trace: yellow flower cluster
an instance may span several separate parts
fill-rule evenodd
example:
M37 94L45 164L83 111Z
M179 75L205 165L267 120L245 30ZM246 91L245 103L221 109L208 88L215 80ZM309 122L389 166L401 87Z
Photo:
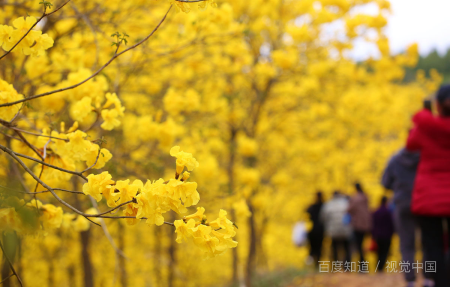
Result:
M115 93L107 93L106 96L107 101L106 102L103 107L104 111L103 109L101 113L103 120L104 118L104 123L100 126L104 129L107 130L111 130L115 127L119 126L121 122L118 119L118 117L123 117L125 108L124 107L123 108L119 99ZM106 110L106 108L111 107L109 106L114 105L113 109Z
M179 146L174 146L170 151L170 155L177 158L176 163L176 179L183 172L184 168L185 167L186 167L188 171L192 171L195 168L199 166L199 164L196 160L192 155L191 153L188 153L181 151Z
M6 51L11 50L14 46L27 32L36 22L36 18L31 16L25 18L23 17L18 18L13 21L13 26L4 25L0 25L0 46ZM23 54L28 55L35 56L39 56L44 55L45 51L46 50L53 46L54 40L46 34L42 34L42 31L31 30L25 38L19 43L14 51L22 50Z
M23 95L17 93L17 92L12 85L7 83L7 82L0 79L0 104L2 104L12 102L19 100L23 98ZM6 107L2 107L0 110L0 118L7 121L11 120L19 110L20 106L21 105L17 104L15 105Z
M224 210L220 210L218 219L208 223L204 214L205 210L203 207L198 207L196 213L185 217L181 220L176 220L174 224L176 228L177 237L176 241L179 243L192 239L195 245L199 247L204 253L205 257L213 257L224 252L227 249L236 247L238 242L234 241L232 238L236 235L235 226L227 217L227 212Z
M98 201L102 200L102 194L107 201L108 206L115 207L121 204L131 201L124 212L125 216L133 216L137 219L145 218L148 224L162 225L164 221L162 214L172 210L180 214L187 212L187 208L198 203L200 196L197 190L197 183L193 182L186 182L189 176L188 172L183 173L183 177L166 181L161 179L151 182L149 179L145 184L140 180L136 180L131 183L129 179L125 180L113 181L111 176L107 171L97 175L92 174L88 176L88 181L83 187L83 192L92 196ZM180 147L175 147L171 149L171 154L178 156L177 161L177 169L183 170L185 166L191 171L198 166L198 162L192 156L192 154L180 151ZM133 220L129 220L130 225L138 221Z
M197 182L186 182L190 174L186 170L181 177L179 176L185 166L190 172L199 165L191 153L182 152L179 146L174 146L169 153L177 159L177 177L168 181L161 179L152 182L148 180L144 185L139 179L130 184L130 179L122 181L113 181L111 176L107 171L97 175L88 175L88 182L83 185L83 192L87 195L91 195L99 202L104 195L109 207L116 207L122 204L126 204L126 208L123 215L136 218L127 218L128 224L135 224L140 219L146 219L147 224L154 224L159 226L165 223L163 214L171 210L181 214L186 213L188 207L195 205L199 202L200 196L197 190ZM208 223L204 214L205 208L199 207L197 212L174 222L176 229L178 243L191 238L195 244L204 252L206 257L213 257L223 252L229 248L237 247L237 242L232 240L236 233L234 225L226 216L227 212L221 209L218 219Z
M54 140L50 146L54 152L62 157L74 160L86 161L87 168L91 166L97 161L97 162L93 168L98 169L102 168L112 157L112 154L106 148L101 148L100 153L99 152L100 148L98 144L93 143L87 139L87 134L77 129L76 131L66 134L61 133L61 134L56 131L52 131L51 136L70 140L67 142L60 140Z

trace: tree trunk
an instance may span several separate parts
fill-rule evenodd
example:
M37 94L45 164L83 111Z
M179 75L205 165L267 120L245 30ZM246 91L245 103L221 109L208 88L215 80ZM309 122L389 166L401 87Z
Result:
M162 265L161 262L161 245L160 228L156 226L154 226L154 241L155 239L154 246L154 255L153 266L153 270L155 281L156 282L155 286L159 286L163 285L161 274L161 270L160 269Z
M69 264L71 265L67 268L68 278L68 282L70 287L75 287L76 285L76 279L75 272L75 268L73 264Z
M17 250L18 240L16 233L15 233L6 232L2 234L2 241L4 250L6 254L3 254L3 263L1 275L2 275L2 279L8 277L12 272L8 263L5 257L6 255L14 266L16 254ZM11 277L2 284L2 287L8 287L12 286L12 285L11 281L15 279L14 275L13 277ZM15 269L17 270L17 268L15 265ZM19 275L20 277L20 272Z
M232 284L237 286L239 282L238 269L238 255L237 248L232 248ZM230 211L230 217L233 222L237 221L236 220L235 211L233 208ZM237 236L237 234L234 238L235 241L238 241Z
M82 249L81 252L81 259L83 264L84 276L84 285L82 286L88 287L92 287L94 286L93 279L93 271L92 264L90 258L89 250L90 238L90 234L91 230L89 229L86 231L80 232L80 240Z
M120 278L121 286L123 287L127 287L127 277L126 262L124 257L122 256L118 256L120 273ZM118 248L123 251L124 251L125 246L124 237L125 232L123 223L119 221L118 222Z
M84 277L83 281L84 283L84 287L94 287L93 278L93 269L90 257L89 251L90 237L91 229L79 233L80 237L81 251L81 260L83 268ZM81 203L78 197L74 193L74 206L79 210L83 210ZM74 177L72 179L72 183L74 190L78 190L78 178Z
M48 279L48 285L49 287L53 287L55 286L54 281L54 271L55 273L54 267L54 263L52 259L53 258L51 258L48 263L49 264Z
M245 276L245 283L246 287L251 287L252 283L252 278L255 266L256 246L256 233L255 218L253 206L252 207L251 201L248 200L247 203L251 214L248 219L249 237L249 246L247 260Z
M236 144L236 138L237 130L231 126L230 131L229 156L228 166L227 170L228 180L228 187L229 195L234 195L234 168L235 164ZM237 285L239 280L238 275L238 256L237 249L233 247L232 252L232 285ZM234 222L236 221L234 209L231 207L230 214L230 219ZM237 241L237 238L233 239Z
M168 287L172 287L175 286L174 279L175 281L175 274L177 262L176 259L177 244L175 240L177 238L173 229L170 229L169 231L171 235L167 237L170 238L170 245L168 250L170 263L169 261L168 280ZM171 221L175 221L175 213L171 213Z

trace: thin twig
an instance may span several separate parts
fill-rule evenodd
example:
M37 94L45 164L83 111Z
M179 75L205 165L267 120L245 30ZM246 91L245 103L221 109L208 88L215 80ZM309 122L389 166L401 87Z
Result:
M52 188L45 183L28 168L22 160L17 156L15 152L1 145L0 144L0 149L7 153L17 161L27 173L29 173L33 178L36 181L44 187L49 190L56 200L79 215L83 216L90 221L89 217L106 218L117 218L115 219L123 218L144 219L148 219L144 217L138 218L131 216L108 216L100 214L88 214L80 211L76 208L66 202L58 196ZM174 226L174 224L169 222L164 222L164 224Z
M16 274L13 273L11 274L2 280L0 283L1 284L8 280L8 279Z
M39 134L31 132L14 127L10 127L11 129L19 131L23 133L24 133L36 136L42 137L46 137L48 138L62 140L68 142L69 140L70 139L65 139L57 137L47 135Z
M101 153L101 146L100 144L98 154L94 163L94 164L84 170L80 172L81 174L85 172L90 170L91 169L97 164L99 157Z
M135 202L134 200L130 200L130 201L125 202L109 210L102 213L96 214L96 217L100 217L100 216L105 214L110 213L115 210L125 205ZM94 204L97 205L97 203Z
M29 148L30 146L30 149L34 151L41 159L42 160L44 160L44 158L37 149L36 147L35 147L29 142L28 141L22 134L22 133L16 130L14 130L16 133Z
M15 275L19 282L20 286L24 287L23 286L23 285L22 281L20 277L14 268L3 247L2 243L0 241L0 248L1 248L5 258L8 263L8 264L14 275Z
M124 253L123 251L118 248L113 239L103 219L101 217L100 219L100 223L105 235L109 241L112 247L115 249L116 253L117 254L127 259L129 259ZM95 209L99 212L98 205L94 198L91 195L90 197L91 203L92 203Z
M57 93L76 88L77 87L92 79L102 71L108 66L117 58L127 52L137 47L149 39L159 28L166 18L172 7L172 4L162 19L150 34L148 35L142 40L130 47L126 49L119 53L115 53L112 58L93 74L84 80L78 83L71 86L59 89L44 93L32 96L19 100L12 102L1 104L0 103L0 107L12 106L13 105L34 99L53 94Z
M24 180L22 175L19 170L16 162L12 160L11 161L13 170L20 182L25 191L26 192L30 192L30 191Z
M60 191L62 191L75 194L81 194L86 195L83 192L79 191L74 191L58 188L53 188L53 190ZM23 194L38 194L51 192L49 190L45 190L43 191L36 192L32 192L16 191Z

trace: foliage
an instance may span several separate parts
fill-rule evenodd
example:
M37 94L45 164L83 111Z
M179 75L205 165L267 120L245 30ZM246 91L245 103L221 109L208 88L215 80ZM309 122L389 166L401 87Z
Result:
M443 82L448 83L450 80L450 49L448 49L445 55L441 55L435 50L430 52L428 55L419 57L417 64L414 68L407 69L405 79L407 81L414 81L415 77L414 76L419 70L423 70L428 77L429 77L433 70L438 72L438 73L442 74L443 78Z

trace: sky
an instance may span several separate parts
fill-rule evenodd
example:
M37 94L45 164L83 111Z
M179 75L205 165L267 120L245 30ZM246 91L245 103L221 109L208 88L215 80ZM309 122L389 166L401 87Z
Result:
M436 48L439 53L445 53L450 46L450 23L449 19L450 5L450 0L390 0L391 4L392 12L388 19L388 25L385 29L387 35L390 41L391 53L396 54L405 50L407 46L413 43L418 43L420 54L425 55ZM377 55L375 48L360 41L355 43L355 48L352 53L352 57L358 59L363 59ZM363 7L363 12L373 13L377 13L376 7L372 6Z

